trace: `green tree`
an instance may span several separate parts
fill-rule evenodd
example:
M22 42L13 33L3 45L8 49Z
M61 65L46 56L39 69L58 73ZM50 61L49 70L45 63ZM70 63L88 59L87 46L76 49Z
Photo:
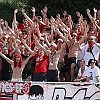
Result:
M67 11L71 16L72 14L72 17L75 23L77 21L77 17L75 13L77 11L79 11L82 15L83 13L83 17L88 18L87 14L86 13L86 8L89 8L91 11L92 16L93 14L93 9L94 7L98 9L100 9L99 5L100 3L100 1L98 0L93 1L95 0L0 0L3 2L1 3L0 1L0 9L1 9L3 10L0 10L0 17L3 18L8 21L11 22L13 18L13 13L14 9L16 9L17 8L19 12L18 13L17 15L18 21L21 21L23 17L21 12L21 8L25 8L27 14L31 17L32 17L31 7L35 7L36 9L36 15L41 15L41 14L40 10L43 9L44 6L47 6L48 8L48 12L47 14L50 19L51 14L54 18L57 13L63 14L61 13L65 10L67 10ZM4 7L6 9L3 9Z

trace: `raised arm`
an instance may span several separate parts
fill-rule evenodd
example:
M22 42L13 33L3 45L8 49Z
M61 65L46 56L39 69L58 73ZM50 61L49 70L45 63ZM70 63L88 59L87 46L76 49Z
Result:
M92 20L94 24L97 28L98 29L100 30L100 28L98 24L97 23L93 17Z
M12 29L15 33L17 27L18 21L17 23L16 16L17 12L18 14L18 9L15 9L14 12L14 18L12 24Z
M8 22L5 21L5 26L9 29L12 34L16 36L15 32L8 26Z
M41 37L41 34L39 28L39 24L38 23L35 25L33 25L36 32L37 33L39 38Z
M50 51L45 48L45 47L40 44L38 39L35 35L35 41L37 45L41 48L42 48L43 51L48 55L49 55Z
M66 42L67 42L67 38L63 36L63 35L59 30L57 27L56 30L53 31L55 32Z
M45 6L43 9L42 11L41 9L41 13L43 17L43 21L46 25L45 21L47 17L47 9L49 9Z
M86 9L88 17L89 17L91 21L92 17L90 13L90 10L88 9Z
M84 37L83 37L79 40L79 44L81 44L85 41L87 40L87 33L89 29L87 28L89 27L84 26Z
M48 34L46 32L45 36L45 40L47 45L50 46L51 44L50 42L49 44L48 38Z
M2 53L0 51L0 56L5 59L8 63L12 65L14 62L15 61L11 60Z
M33 18L32 18L34 21L35 12L35 8L33 6L32 9L31 9L33 13Z
M27 20L32 24L33 24L33 21L29 18L25 12L25 9L22 8L22 13Z
M23 65L26 65L30 59L34 56L35 53L33 51L30 56L25 60L23 61Z
M33 53L33 52L29 46L27 45L25 40L23 39L22 38L22 42L27 49L32 53Z
M18 11L19 10L15 9L14 14L14 20L16 23L16 15Z
M96 20L97 9L95 9L95 6L93 10L94 10L94 19Z

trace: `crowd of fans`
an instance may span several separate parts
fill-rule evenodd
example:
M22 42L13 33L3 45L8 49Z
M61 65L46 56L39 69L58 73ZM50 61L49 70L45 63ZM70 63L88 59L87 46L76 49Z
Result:
M19 10L15 9L14 14L14 18L12 24L12 28L10 27L9 26L7 22L2 19L0 21L0 80L3 81L34 81L61 82L99 82L100 78L100 68L99 70L100 53L100 10L93 9L94 13L94 16L91 16L90 11L89 9L86 9L87 14L90 19L90 22L85 18L84 17L80 12L76 11L76 15L78 19L77 23L74 23L71 17L72 16L68 14L66 10L63 12L62 16L59 14L57 14L55 19L52 15L50 19L48 19L47 14L48 8L45 6L41 11L42 16L36 16L35 13L35 9L36 8L32 7L33 18L27 17L29 16L25 13L25 9L22 8L22 14L24 15L23 22L24 23L19 23L16 18L18 11Z

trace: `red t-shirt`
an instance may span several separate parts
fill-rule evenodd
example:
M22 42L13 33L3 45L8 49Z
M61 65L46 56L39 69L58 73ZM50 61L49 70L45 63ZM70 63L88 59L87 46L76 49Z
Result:
M24 29L24 25L20 23L18 23L17 27L22 31Z
M47 64L48 56L45 54L41 57L40 58L38 54L35 55L36 61L36 63L34 73L46 72L47 70Z

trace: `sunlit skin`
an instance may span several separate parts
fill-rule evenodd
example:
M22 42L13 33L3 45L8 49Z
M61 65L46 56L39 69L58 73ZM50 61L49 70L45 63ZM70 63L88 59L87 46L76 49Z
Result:
M75 57L77 57L78 54L79 44L77 41L76 37L77 38L73 33L72 38L70 42L69 40L68 47L70 47L68 55L68 58ZM70 67L71 68L70 73L71 77L71 81L75 80L74 79L74 68L76 64L74 63L72 63Z
M57 43L57 47L59 51L61 48L62 43L58 41Z
M56 47L55 49L51 44L50 48L51 54L50 52L49 57L52 55L53 55L53 61L52 66L49 62L49 70L53 70L57 69L58 59L59 61L60 56L57 52L59 51L56 51ZM49 59L49 60L50 60L51 59Z
M72 35L71 38L72 36L71 42L72 44L76 42L77 40L77 39L76 35Z
M60 57L58 62L64 62L65 52L66 54L66 45L64 45L61 53L60 52ZM62 73L61 70L59 74L60 81L65 81L65 74L66 74L66 78L67 77L67 73L66 73ZM60 50L62 45L63 45L63 43L59 41L57 41L57 46L58 50Z
M55 50L55 49L52 45L50 48L51 53L52 52L56 51Z

